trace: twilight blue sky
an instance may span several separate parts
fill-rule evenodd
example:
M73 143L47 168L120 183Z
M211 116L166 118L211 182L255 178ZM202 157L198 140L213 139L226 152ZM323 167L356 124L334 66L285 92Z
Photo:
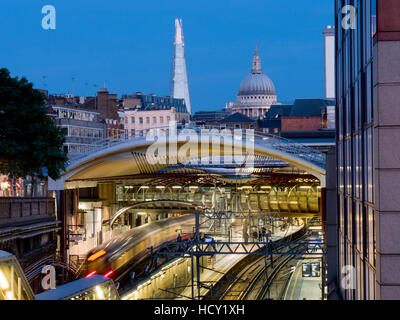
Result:
M324 91L323 78L323 42L322 31L325 26L333 23L334 0L149 0L145 1L125 0L0 0L0 28L1 32L0 55L0 67L7 67L13 76L24 76L34 83L36 88L43 88L43 75L50 93L71 93L73 76L75 80L74 95L93 95L96 87L104 87L104 79L109 92L120 94L139 91L161 95L169 95L169 87L173 48L174 18L183 18L183 24L190 90L193 110L222 108L227 101L235 101L240 82L250 71L255 42L258 41L263 70L274 82L280 102L291 102L296 98L323 97ZM43 30L41 26L42 15L41 8L48 3L56 7L56 30Z

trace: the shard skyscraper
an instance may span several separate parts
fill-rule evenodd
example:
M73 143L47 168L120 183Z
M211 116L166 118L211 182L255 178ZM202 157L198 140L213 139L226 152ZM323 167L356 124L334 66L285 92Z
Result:
M184 49L184 41L182 25L182 19L175 19L175 28L174 51L171 81L171 96L175 98L184 98L187 110L191 115L191 106L189 90L187 71L185 54Z

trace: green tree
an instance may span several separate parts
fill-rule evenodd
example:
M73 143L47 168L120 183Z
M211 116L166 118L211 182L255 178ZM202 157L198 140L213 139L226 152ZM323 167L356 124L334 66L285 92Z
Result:
M0 172L11 176L12 178L29 176L43 178L45 170L52 179L57 179L65 168L67 157L62 148L65 138L64 130L56 127L52 119L48 117L44 102L46 98L40 91L33 89L33 84L29 82L24 78L18 79L18 77L11 78L8 70L3 67L0 71Z

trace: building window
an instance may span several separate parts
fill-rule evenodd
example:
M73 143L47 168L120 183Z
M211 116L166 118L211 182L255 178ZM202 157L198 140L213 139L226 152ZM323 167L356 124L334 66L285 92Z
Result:
M157 122L155 115L153 118L153 124L156 124Z
M160 117L160 124L164 124L163 123L164 118L161 116Z
M131 117L131 123L134 124L135 122L135 117Z
M139 119L139 123L142 124L143 124L143 118L141 116Z
M150 118L148 117L146 117L146 124L150 124Z

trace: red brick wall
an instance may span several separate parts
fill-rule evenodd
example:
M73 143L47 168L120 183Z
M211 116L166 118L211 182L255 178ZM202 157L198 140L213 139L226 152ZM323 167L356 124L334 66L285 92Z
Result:
M400 0L377 0L377 34L374 41L400 41L400 21L399 17L400 13Z
M313 131L321 129L321 124L322 120L321 117L308 117L304 116L302 117L281 117L281 131Z

